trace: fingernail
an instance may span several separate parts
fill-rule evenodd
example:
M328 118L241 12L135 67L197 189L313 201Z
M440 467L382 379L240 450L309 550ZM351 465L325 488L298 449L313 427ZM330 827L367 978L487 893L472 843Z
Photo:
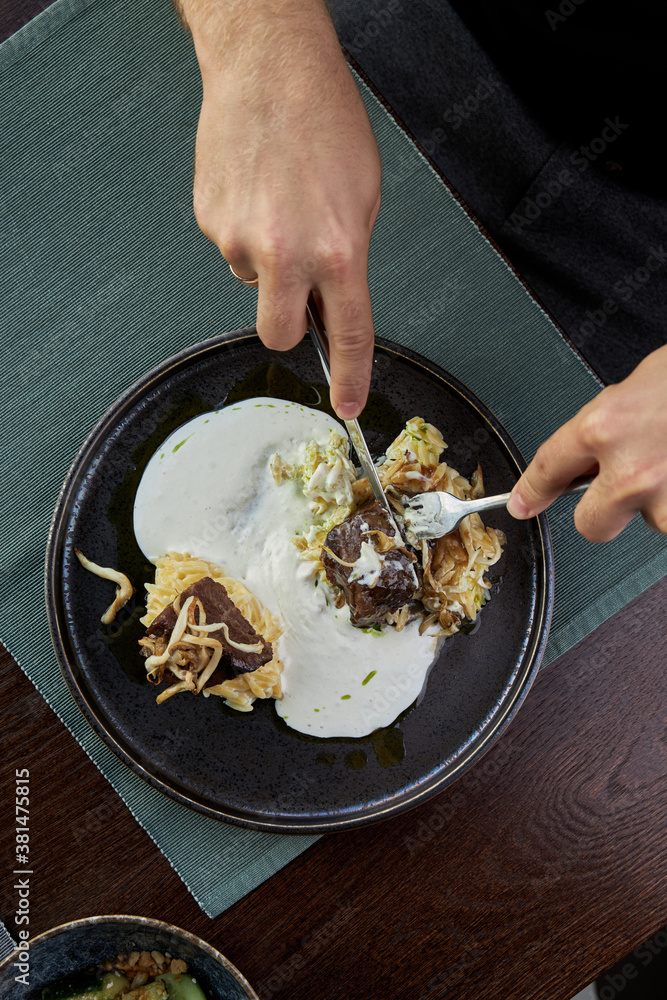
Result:
M507 504L507 510L512 516L518 519L526 519L529 517L530 513L529 509L518 494L513 493L510 498Z
M348 401L339 404L336 408L336 412L341 419L348 420L353 419L359 415L362 408L358 402Z

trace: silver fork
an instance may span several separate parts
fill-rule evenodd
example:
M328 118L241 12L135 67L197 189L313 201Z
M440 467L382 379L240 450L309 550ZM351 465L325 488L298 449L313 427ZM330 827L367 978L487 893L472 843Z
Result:
M405 501L405 524L409 531L418 539L435 538L443 536L455 530L464 518L470 514L505 507L510 497L510 493L470 500L461 500L446 492L433 491L416 495ZM595 477L591 476L574 481L561 495L579 494L585 492Z

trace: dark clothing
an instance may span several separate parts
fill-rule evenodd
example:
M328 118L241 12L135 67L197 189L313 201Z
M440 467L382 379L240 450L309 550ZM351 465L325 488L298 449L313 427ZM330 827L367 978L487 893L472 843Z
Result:
M664 28L659 5L637 4L633 7L609 0L543 0L453 0L451 4L532 114L562 140L569 138L578 146L589 142L600 132L600 125L607 117L618 118L627 126L610 149L610 158L602 157L597 167L610 163L623 173L620 182L658 195L665 192L661 102L664 95Z
M632 12L633 30L602 0L559 0L550 22L541 0L405 0L329 0L340 40L430 155L549 310L606 382L620 381L648 353L666 343L664 311L667 300L667 203L658 182L662 120L654 111L661 93L658 84L660 31Z

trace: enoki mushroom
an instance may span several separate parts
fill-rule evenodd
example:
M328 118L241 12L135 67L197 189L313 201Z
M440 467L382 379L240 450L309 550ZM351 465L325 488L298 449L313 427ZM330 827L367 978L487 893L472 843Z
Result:
M134 589L129 579L125 574L108 567L102 567L88 559L78 548L73 549L79 561L84 568L100 578L107 579L117 584L116 596L114 600L101 617L101 622L106 625L113 622L119 610L127 603L134 593Z
M222 631L229 646L246 653L261 653L263 649L262 642L251 644L237 642L231 638L228 625L224 622L206 624L206 614L200 600L193 595L188 598L179 610L177 619L165 649L148 657L145 664L149 680L158 684L163 672L158 669L167 665L178 681L157 696L157 703L161 704L170 697L182 691L189 690L196 694L200 693L215 671L221 659L223 648L221 641L208 633ZM201 647L202 656L198 655L195 663L191 656L184 659L178 655L184 652L193 654L193 647ZM143 639L141 644L148 646L155 640ZM189 663L186 670L180 665L185 662ZM200 615L195 622L195 608Z

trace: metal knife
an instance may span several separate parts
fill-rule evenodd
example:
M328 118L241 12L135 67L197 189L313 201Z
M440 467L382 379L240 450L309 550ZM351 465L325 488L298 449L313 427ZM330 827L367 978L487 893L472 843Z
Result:
M385 510L397 535L401 537L393 512L387 500L366 442L357 419L343 421L344 422L363 471L376 499ZM331 384L328 337L313 295L311 292L306 305L309 333L318 353L328 384Z

